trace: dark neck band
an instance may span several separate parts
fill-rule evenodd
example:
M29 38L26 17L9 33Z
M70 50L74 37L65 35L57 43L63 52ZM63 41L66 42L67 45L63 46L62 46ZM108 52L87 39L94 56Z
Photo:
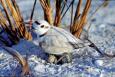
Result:
M41 37L42 37L47 34L47 32L41 35L38 36Z

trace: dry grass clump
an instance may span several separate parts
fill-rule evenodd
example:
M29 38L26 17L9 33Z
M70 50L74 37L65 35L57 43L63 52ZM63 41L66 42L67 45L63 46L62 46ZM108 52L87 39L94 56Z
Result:
M71 31L71 33L77 37L80 38L81 32L82 32L83 28L84 27L87 21L87 16L90 8L90 5L91 5L91 0L87 0L85 7L83 11L82 14L80 14L80 7L81 7L82 0L79 0L79 2L77 8L76 8L75 16L73 21L73 23L70 30ZM81 16L80 16L81 15Z
M82 12L81 14L81 9L83 0L78 0L78 4L76 4L76 8L74 5L75 5L75 0L56 0L54 1L55 3L54 2L55 6L55 10L54 7L51 6L51 2L50 1L52 0L39 0L44 12L44 19L50 23L52 25L59 27L61 23L62 20L67 13L69 9L69 11L71 10L70 20L70 24L67 25L70 25L70 32L75 36L78 38L80 38L80 36L84 26L86 25L87 21L88 12L90 11L91 5L92 0L87 0L85 1L86 3ZM98 11L96 10L99 10L102 6L105 7L107 6L109 2L108 0L104 0L102 4L98 7L97 8L94 13L93 13L91 17ZM55 17L52 16L53 10L55 11ZM75 9L76 9L75 13L73 10Z
M32 39L31 35L26 28L22 17L19 9L18 5L17 5L15 0L0 0L0 4L2 7L4 11L0 11L0 27L3 31L3 32L7 33L8 37L8 39L12 42L12 46L13 44L17 44L19 42L20 38L24 38L28 40L31 40ZM11 48L7 47L4 47L7 46L9 46L8 41L4 39L2 35L0 35L0 40L5 46L3 46L1 47L3 48L16 59L17 59L22 66L22 74L25 75L29 73L29 69L27 61L16 51Z
M31 35L27 30L25 26L24 22L19 9L18 5L17 5L15 0L0 0L0 4L1 4L4 10L5 11L0 11L0 23L2 28L8 35L8 37L13 44L19 43L18 42L20 38L24 38L28 40L31 40L32 39ZM6 45L8 44L6 43L5 43ZM1 38L2 40L2 37Z
M39 0L44 12L44 19L50 23L51 24L53 24L52 13L52 9L50 4L50 0ZM58 0L56 0L56 1L57 1Z
M70 8L71 6L72 8L71 15L70 19L71 17L70 21L71 19L71 25L70 23L71 27L70 30L72 34L79 38L82 31L84 25L85 25L87 17L87 15L89 11L91 3L91 0L86 0L86 4L84 9L82 13L83 14L80 14L81 4L82 4L82 0L79 0L77 6L76 7L76 11L77 12L73 13L73 9L75 9L73 7L75 0L71 0L70 4L69 5L69 6L67 6L67 5L67 4L68 0L56 0L55 3L56 1L55 6L56 7L55 10L56 12L55 17L53 22L52 18L53 20L52 13L52 8L50 2L50 0L40 0L40 4L42 5L44 12L44 19L46 20L51 24L53 24L58 27L59 26L60 26L61 21L67 12ZM73 14L75 14L74 17L74 21L73 18ZM66 5L67 7L67 9L66 7L65 9Z

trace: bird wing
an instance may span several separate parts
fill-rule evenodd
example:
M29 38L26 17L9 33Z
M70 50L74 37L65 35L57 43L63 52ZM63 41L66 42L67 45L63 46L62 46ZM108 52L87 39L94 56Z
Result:
M51 27L55 30L56 34L55 32L56 35L58 32L59 36L62 36L60 37L65 39L62 41L67 42L70 44L75 48L79 48L84 47L90 45L88 41L88 43L85 43L71 34L71 33L61 28L57 27Z

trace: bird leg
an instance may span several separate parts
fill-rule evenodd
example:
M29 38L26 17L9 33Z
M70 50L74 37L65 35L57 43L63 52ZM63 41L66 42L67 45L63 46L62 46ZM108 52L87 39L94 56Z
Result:
M63 58L67 56L66 55L63 55L57 60L56 64L57 64L61 61L62 61Z
M65 53L61 56L51 55L49 55L48 62L51 63L57 64L70 63L72 60L72 54L70 53Z
M62 62L63 63L68 63L72 61L72 54L70 53L65 53L57 60L56 64L60 62L61 60Z

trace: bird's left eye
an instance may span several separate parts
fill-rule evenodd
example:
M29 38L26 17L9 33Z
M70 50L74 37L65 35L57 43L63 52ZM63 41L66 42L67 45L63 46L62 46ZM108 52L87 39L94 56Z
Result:
M41 28L44 28L44 25L41 25Z

